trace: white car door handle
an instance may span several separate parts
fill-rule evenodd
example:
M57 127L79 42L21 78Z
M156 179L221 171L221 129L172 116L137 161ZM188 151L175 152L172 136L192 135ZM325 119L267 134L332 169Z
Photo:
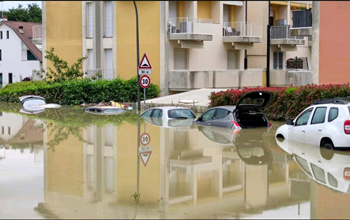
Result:
M318 131L322 131L321 127L320 129L319 127Z
M305 130L300 130L304 133L305 133Z

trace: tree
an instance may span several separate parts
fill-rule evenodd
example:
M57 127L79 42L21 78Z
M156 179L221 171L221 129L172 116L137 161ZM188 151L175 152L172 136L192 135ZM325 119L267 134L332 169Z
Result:
M4 11L4 15L6 15L9 22L10 21L15 21L30 22L34 22L41 23L42 21L42 10L39 6L38 4L34 3L32 4L28 4L28 8L24 8L23 5L19 4L17 8L12 8L7 11Z

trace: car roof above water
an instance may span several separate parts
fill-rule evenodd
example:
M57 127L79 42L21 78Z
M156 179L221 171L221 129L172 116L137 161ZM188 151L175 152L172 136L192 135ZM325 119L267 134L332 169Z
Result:
M167 106L163 106L161 107L153 107L149 109L146 110L159 109L166 110L181 109L185 109L192 110L186 107L181 107Z
M236 106L217 106L210 109L222 108L230 111L231 111L235 110Z

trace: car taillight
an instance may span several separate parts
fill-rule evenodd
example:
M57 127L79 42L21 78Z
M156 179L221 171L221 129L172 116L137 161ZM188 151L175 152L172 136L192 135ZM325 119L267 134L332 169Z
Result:
M346 120L344 123L344 130L345 134L350 134L350 120Z
M240 130L241 128L237 122L233 121L230 122L233 124L234 129Z
M272 127L272 125L270 121L269 123L269 127Z
M345 180L350 180L350 168L344 168L344 174L343 175Z

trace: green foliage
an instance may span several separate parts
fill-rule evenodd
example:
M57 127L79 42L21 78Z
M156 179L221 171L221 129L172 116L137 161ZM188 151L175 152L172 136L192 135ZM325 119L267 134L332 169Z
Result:
M15 21L30 22L41 23L42 21L42 10L39 6L38 4L34 3L32 4L28 4L28 8L24 8L20 3L17 8L12 8L7 11L4 11L4 15L6 15L9 22L10 21Z
M123 80L119 78L112 80L101 80L93 81L87 78L72 80L68 80L63 82L43 81L35 81L19 82L6 85L4 88L0 89L0 101L5 102L10 102L14 103L19 101L18 97L25 95L38 95L44 97L47 103L57 103L63 105L74 105L84 103L90 103L107 102L112 100L118 102L137 102L137 77L127 80ZM149 99L157 97L159 93L159 88L155 85L151 84L149 88L146 89L146 99ZM143 97L143 90L141 90L141 97Z
M63 82L69 80L81 79L84 75L83 71L82 70L82 64L87 58L88 57L84 57L80 58L74 63L70 66L69 66L67 61L64 60L57 56L54 52L54 48L51 47L49 51L46 51L45 59L52 62L53 64L54 69L50 68L52 67L47 67L47 71L45 74L45 70L37 71L37 75L41 77L44 81Z
M294 91L296 91L296 88L291 87L287 87L285 91L287 95L288 94L289 95L293 94Z

